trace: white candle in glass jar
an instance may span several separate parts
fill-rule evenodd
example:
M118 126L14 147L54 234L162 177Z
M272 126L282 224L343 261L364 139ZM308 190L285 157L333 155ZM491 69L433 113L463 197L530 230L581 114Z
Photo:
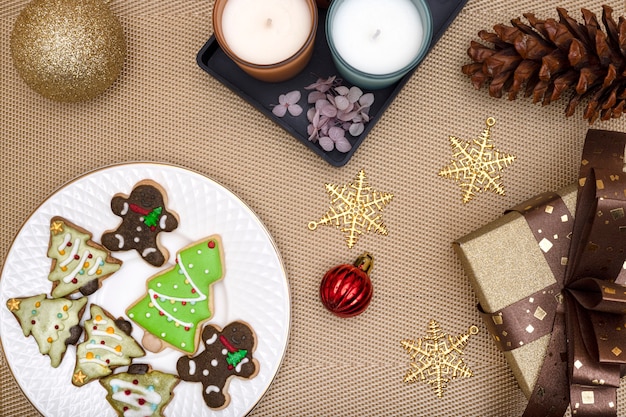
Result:
M224 39L233 53L241 59L254 64L265 65L273 64L286 60L298 52L303 46L311 33L312 19L308 4L305 0L228 0L223 12L221 23Z
M424 30L419 12L411 0L343 0L337 7L331 28L333 41L338 54L350 65L356 69L369 74L389 74L404 68L412 62L419 52L424 41Z

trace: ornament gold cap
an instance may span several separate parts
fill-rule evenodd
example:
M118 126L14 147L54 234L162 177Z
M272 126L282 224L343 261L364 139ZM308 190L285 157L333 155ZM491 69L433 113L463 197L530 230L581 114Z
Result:
M373 268L374 264L374 260L373 256L369 253L368 252L364 252L363 254L359 256L353 264L356 267L360 269L368 275Z

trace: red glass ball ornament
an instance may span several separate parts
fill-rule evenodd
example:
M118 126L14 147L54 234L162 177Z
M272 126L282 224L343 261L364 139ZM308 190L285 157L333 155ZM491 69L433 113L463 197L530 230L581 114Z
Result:
M368 306L371 300L373 292L373 287L369 275L369 273L373 267L373 257L369 253L365 253L357 259L353 265L348 264L344 264L336 266L327 271L321 282L320 289L320 297L323 304L326 308L334 314L340 317L353 317L363 312Z

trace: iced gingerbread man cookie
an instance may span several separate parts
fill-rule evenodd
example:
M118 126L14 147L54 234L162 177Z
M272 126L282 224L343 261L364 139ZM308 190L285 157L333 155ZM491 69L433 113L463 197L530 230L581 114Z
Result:
M6 304L8 309L12 312L19 322L22 328L24 336L32 335L35 339L41 353L50 357L51 365L55 368L59 366L65 354L68 345L77 343L82 331L79 322L88 299L84 297L74 300L64 298L56 299L47 299L45 293L27 298L10 298Z
M114 214L122 218L122 222L116 229L105 232L102 237L102 244L111 251L119 251L136 250L145 261L154 266L162 266L167 260L169 255L167 249L160 246L159 239L159 232L170 232L178 228L178 219L176 214L166 208L167 200L165 192L159 184L150 180L143 180L136 184L128 196L121 194L115 195L111 202L111 208Z
M132 326L128 321L121 318L115 319L106 311L97 305L91 303L90 310L91 318L85 321L85 340L77 346L76 363L72 379L72 383L77 386L81 386L112 373L114 368L131 364L132 359L144 356L145 352L131 336Z
M177 363L177 370L180 378L185 381L202 383L203 387L202 391L204 400L208 407L217 410L227 407L230 401L230 397L228 393L228 385L231 378L236 377L247 379L253 378L259 371L258 361L252 356L256 346L256 337L251 327L243 322L237 321L229 324L222 330L214 325L207 325L202 332L202 338L206 349L195 357L181 357Z
M163 416L163 411L173 397L173 390L180 380L174 375L152 370L148 365L136 364L129 367L128 372L110 375L100 380L101 385L107 390L107 400L116 411L119 417L153 417Z
M167 345L187 353L195 353L202 323L213 315L213 300L211 286L223 277L224 273L221 237L214 235L179 250L175 265L152 276L146 281L147 293L126 310L127 316L146 331L142 343L145 349L154 352L162 351Z
M122 266L122 261L112 257L107 249L91 240L92 234L84 229L59 216L51 218L50 227L50 238L47 256L53 260L48 278L53 284L51 295L55 298L62 297L79 291L84 295L89 295L100 288L102 281L117 271Z

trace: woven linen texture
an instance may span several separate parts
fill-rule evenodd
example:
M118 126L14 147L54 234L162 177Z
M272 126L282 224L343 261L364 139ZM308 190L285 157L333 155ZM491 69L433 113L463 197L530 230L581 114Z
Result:
M0 192L0 260L2 264L16 234L33 210L59 187L83 173L102 166L128 161L170 162L201 172L230 189L254 210L269 229L283 257L292 293L292 326L288 350L275 381L251 414L259 416L417 415L422 416L519 416L527 403L503 357L492 342L475 309L475 297L450 242L498 217L504 210L540 192L557 189L575 181L584 137L589 125L581 118L582 106L572 118L564 118L565 99L543 107L527 99L491 99L485 89L476 92L459 68L470 61L465 51L478 32L531 11L540 18L557 17L554 3L537 0L470 0L433 50L431 51L347 165L334 169L196 65L194 57L212 33L211 14L213 1L185 0L110 0L110 6L121 21L128 44L127 60L118 81L102 95L86 103L62 104L43 99L24 84L13 67L9 49L11 26L27 1L5 0L0 8ZM329 208L324 183L345 184L353 179L364 168L373 188L396 195L383 214L390 235L363 235L353 249L346 248L341 232L327 226L309 232L307 222L318 219ZM503 172L506 196L484 193L463 206L459 186L436 175L450 161L449 134L468 140L480 134L489 115L497 119L492 133L497 149L518 156L514 164ZM463 357L475 376L452 381L441 399L425 383L403 384L402 379L409 366L409 358L400 345L400 340L425 336L430 318L438 321L446 334L464 334L470 325L478 325L481 333L472 337ZM353 319L337 319L322 307L318 298L318 285L325 271L336 264L351 262L364 250L374 253L374 296L368 311ZM17 417L38 415L15 383L5 359L0 354L0 415ZM603 2L612 5L616 17L625 14L623 1L571 0L559 2L578 20L583 6L600 15ZM594 128L626 131L626 119L595 123ZM626 392L620 389L618 407L621 415L626 414Z

